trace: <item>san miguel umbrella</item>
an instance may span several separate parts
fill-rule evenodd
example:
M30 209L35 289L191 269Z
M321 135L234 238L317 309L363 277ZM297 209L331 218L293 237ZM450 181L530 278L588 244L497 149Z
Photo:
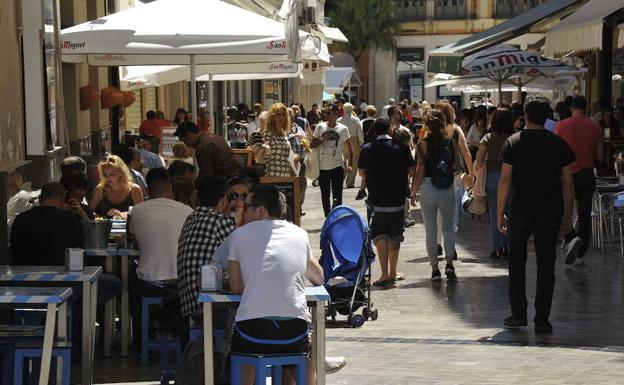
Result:
M547 77L538 77L518 76L509 78L502 86L502 91L518 91L523 90L531 92L535 92L547 90L567 91L573 88L578 82L577 76L584 73L584 69L580 69L575 72L564 72ZM498 83L486 77L464 76L459 76L447 74L436 74L433 79L424 86L427 88L442 86L447 87L450 91L459 92L480 92L486 90L492 90L498 87Z
M291 42L286 39L284 24L218 0L158 0L141 6L132 8L62 30L61 34L63 62L85 62L95 66L166 65L190 65L192 112L197 116L197 99L195 83L197 65L260 63L266 63L290 60L288 49ZM297 44L303 58L318 54L320 41L299 30L301 45ZM209 93L209 107L212 116L212 86ZM183 19L175 19L172 15L184 15Z
M462 63L464 77L485 77L497 83L499 94L502 93L502 84L515 78L518 82L514 84L520 88L538 77L551 77L562 73L579 71L576 67L569 66L554 60L543 57L537 53L524 51L509 45L498 45L475 54L468 57Z

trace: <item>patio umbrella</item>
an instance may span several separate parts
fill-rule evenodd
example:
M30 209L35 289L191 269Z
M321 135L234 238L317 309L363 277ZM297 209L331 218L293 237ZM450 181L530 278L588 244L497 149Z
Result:
M529 83L534 79L540 77L548 77L566 72L578 71L577 67L571 67L554 60L543 57L537 53L524 51L509 45L499 45L467 57L462 64L464 76L485 77L497 83L499 94L502 93L502 87L503 83L514 78L519 80L516 85L520 88Z
M196 117L197 110L195 79L196 66L204 64L224 64L265 63L288 60L288 46L292 43L285 39L285 25L281 23L217 0L158 0L143 6L132 8L68 28L61 31L63 60L73 62L87 61L90 65L103 66L136 65L190 65L192 111ZM302 58L317 54L320 42L300 30ZM173 20L172 15L185 15L182 21ZM210 108L212 116L212 92L209 92Z
M518 76L512 77L506 80L501 89L503 91L519 91L523 90L531 92L546 90L568 91L578 82L576 76L580 75L585 72L585 69L581 69L573 72L563 72L555 74L549 77L540 77ZM491 90L498 87L498 83L486 77L468 76L459 76L447 74L436 74L433 79L424 86L427 88L441 86L446 86L450 91L475 92L479 92L485 90Z

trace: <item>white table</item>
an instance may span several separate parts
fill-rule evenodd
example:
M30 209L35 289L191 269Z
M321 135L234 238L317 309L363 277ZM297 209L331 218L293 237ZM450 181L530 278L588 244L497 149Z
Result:
M117 248L109 248L105 249L85 249L84 253L86 257L105 257L105 273L114 274L114 267L113 258L119 258L121 266L120 277L122 285L121 300L121 356L125 358L128 354L130 324L129 307L129 290L128 265L129 257L138 257L140 251L136 250ZM109 301L105 306L105 323L104 334L104 355L108 357L111 351L112 334L114 322L113 311L113 301Z
M0 286L0 303L14 305L46 305L46 317L41 366L39 381L39 385L47 385L49 379L56 318L58 309L58 326L57 335L59 341L67 341L67 301L73 293L71 288L20 287L8 287ZM60 361L57 370L57 384L62 377L61 364Z
M81 369L81 385L91 385L92 381L95 338L95 332L97 301L97 278L102 272L102 268L98 266L86 266L83 271L69 271L63 266L22 266L0 265L0 282L10 282L22 285L27 283L42 282L50 286L67 286L73 283L82 283L82 346ZM48 321L50 317L46 318L46 333L48 333ZM47 384L47 381L42 382L40 377L40 384ZM42 373L49 371L42 367ZM52 331L55 325L51 324Z
M308 303L312 308L312 326L313 330L312 343L312 358L316 372L317 380L317 385L325 385L325 303L331 298L323 286L316 286L314 287L306 287L306 299ZM204 385L214 385L213 350L212 309L212 303L235 303L240 302L241 295L226 294L215 292L200 292L198 301L203 303L204 354L205 376Z

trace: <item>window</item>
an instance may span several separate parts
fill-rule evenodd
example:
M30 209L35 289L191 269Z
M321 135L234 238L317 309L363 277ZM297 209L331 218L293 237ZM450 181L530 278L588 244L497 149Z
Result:
M466 11L466 0L435 0L435 19L465 19L468 14Z
M395 11L396 19L401 22L424 20L426 17L426 13L425 0L395 0L396 7Z
M494 14L495 18L510 18L527 11L535 7L544 3L544 0L496 0L495 6L495 10Z
M146 112L152 110L156 112L158 111L158 104L157 91L156 87L151 87L143 90L143 94L141 98L145 100L145 109L142 114L144 117Z
M136 99L134 103L125 109L125 127L127 131L131 131L133 129L138 133L140 125L143 119L144 115L142 111L142 92L139 90L135 92Z

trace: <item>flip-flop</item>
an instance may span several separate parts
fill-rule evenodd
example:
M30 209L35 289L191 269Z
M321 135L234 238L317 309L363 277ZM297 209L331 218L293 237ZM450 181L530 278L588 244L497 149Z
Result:
M373 284L373 286L382 287L388 286L388 285L393 283L393 281L392 279L382 280L381 279L376 281Z
M395 281L400 281L405 280L405 275L403 273L397 272L395 277L394 280Z

